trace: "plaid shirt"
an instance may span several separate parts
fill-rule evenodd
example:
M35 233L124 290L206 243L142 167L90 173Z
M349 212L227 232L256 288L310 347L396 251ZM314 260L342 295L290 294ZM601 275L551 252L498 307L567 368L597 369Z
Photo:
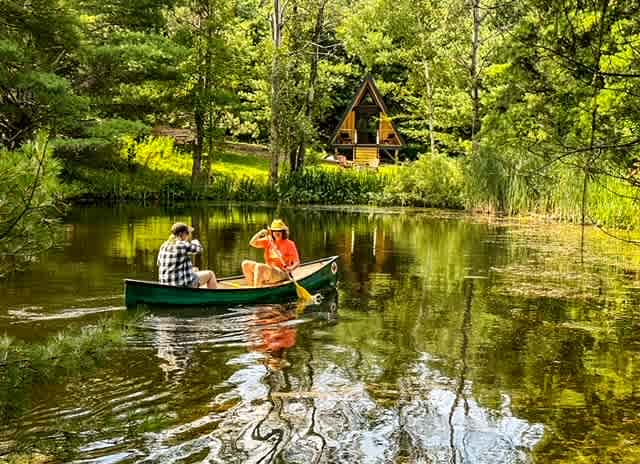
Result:
M157 259L157 264L159 268L159 279L160 283L184 287L194 287L199 281L197 274L194 272L191 259L191 255L201 252L203 248L199 241L195 239L190 242L182 241L172 237L161 245Z

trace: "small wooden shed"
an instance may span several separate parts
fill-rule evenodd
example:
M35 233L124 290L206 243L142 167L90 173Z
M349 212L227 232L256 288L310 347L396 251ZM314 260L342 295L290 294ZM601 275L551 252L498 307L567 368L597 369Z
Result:
M350 165L376 167L380 164L380 154L383 149L391 156L397 157L399 150L403 147L404 143L390 117L384 101L371 76L367 76L356 93L352 102L347 108L330 141L338 160L344 165Z
M176 145L186 145L195 143L195 133L192 129L188 129L174 128L163 126L157 126L152 129L151 134L157 137L170 137L174 139Z

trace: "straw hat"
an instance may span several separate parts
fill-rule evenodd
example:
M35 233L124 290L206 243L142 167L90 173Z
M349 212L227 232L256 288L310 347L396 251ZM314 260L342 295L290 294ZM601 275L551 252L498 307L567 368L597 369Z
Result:
M283 221L279 219L276 219L271 223L270 230L275 231L287 231L289 230L287 226Z

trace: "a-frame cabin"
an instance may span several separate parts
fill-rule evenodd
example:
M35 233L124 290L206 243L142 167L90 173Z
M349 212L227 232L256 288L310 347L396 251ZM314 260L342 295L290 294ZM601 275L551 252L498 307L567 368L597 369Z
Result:
M367 76L362 83L351 104L346 110L330 141L338 160L343 164L360 166L377 167L380 162L380 155L381 149L397 157L398 151L405 145L390 118L384 101L371 76Z

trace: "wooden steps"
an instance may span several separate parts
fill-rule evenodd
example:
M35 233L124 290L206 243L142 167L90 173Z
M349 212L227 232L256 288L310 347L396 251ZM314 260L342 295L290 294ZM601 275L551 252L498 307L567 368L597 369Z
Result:
M377 168L379 165L379 156L378 147L355 146L355 155L354 164L357 166Z

